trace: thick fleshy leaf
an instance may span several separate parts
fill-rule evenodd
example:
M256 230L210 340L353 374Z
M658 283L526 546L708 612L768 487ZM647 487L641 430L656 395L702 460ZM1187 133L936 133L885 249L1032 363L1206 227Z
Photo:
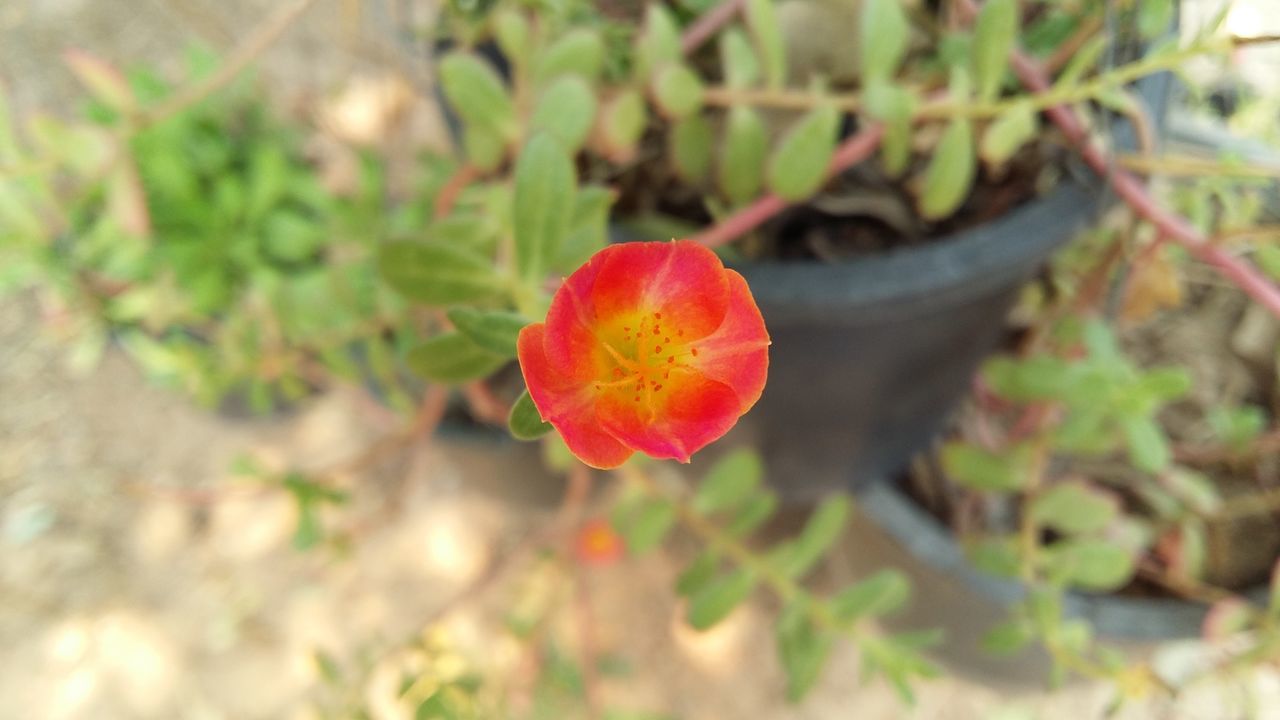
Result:
M575 75L566 75L555 80L542 92L530 121L532 131L544 131L559 140L569 153L576 153L585 141L592 127L596 112L596 102L591 88L583 78Z
M984 101L991 101L997 96L1008 64L1008 57L1015 44L1018 26L1018 5L1016 0L988 0L982 7L975 25L975 34L972 46L972 69L978 88L978 97Z
M798 201L811 195L821 187L826 177L827 167L836 145L840 114L832 105L822 104L810 111L790 127L772 154L768 168L768 184L775 193L787 200Z
M654 72L670 62L678 61L681 56L678 25L668 9L659 3L646 3L644 30L636 41L635 78L646 82Z
M534 440L544 435L552 429L551 425L543 421L528 392L523 392L513 405L508 417L508 427L513 437L519 440Z
M487 377L507 362L508 358L492 353L477 345L462 333L448 332L428 339L408 353L407 362L414 372L429 380L450 384L460 383Z
M652 89L653 95L661 112L669 118L676 119L687 116L699 110L702 106L705 89L702 82L696 74L686 66L678 64L671 64L659 71L653 80Z
M635 149L646 127L646 108L643 97L637 90L627 90L620 93L607 103L603 109L598 138L605 152L617 162L625 162L634 157Z
M727 197L735 203L743 203L755 196L762 186L768 143L768 134L764 123L756 111L748 106L730 107L720 154L717 178L720 186Z
M511 138L516 130L514 105L499 75L491 66L472 54L459 52L445 56L439 66L441 87L451 106L468 124L488 129L505 138Z
M686 181L695 184L701 183L705 179L710 167L714 132L709 122L700 114L693 114L676 121L670 133L670 155L677 174Z
M862 68L864 82L881 82L889 80L896 71L909 46L910 26L899 0L867 0L862 6L861 28Z
M969 194L975 175L976 168L972 126L967 118L955 118L944 131L925 176L919 206L922 215L928 220L939 220L948 216L957 210Z
M572 453L586 464L599 469L609 469L620 465L634 452L603 429L597 419L594 407L594 394L590 385L584 384L562 374L548 361L544 346L546 326L540 322L522 329L518 342L518 357L530 396L542 419L555 427Z
M546 83L563 74L575 74L593 83L599 75L603 62L605 52L604 43L597 31L585 28L577 28L566 33L545 51L539 60L537 70L537 79L539 83Z
M779 88L785 83L787 70L786 63L786 51L774 0L748 0L745 7L748 26L753 38L765 72L766 82L770 88Z
M575 172L569 155L561 143L549 134L540 133L533 136L525 146L516 164L514 179L513 216L515 237L516 263L522 278L531 283L540 283L553 262L563 241L570 222L576 188Z

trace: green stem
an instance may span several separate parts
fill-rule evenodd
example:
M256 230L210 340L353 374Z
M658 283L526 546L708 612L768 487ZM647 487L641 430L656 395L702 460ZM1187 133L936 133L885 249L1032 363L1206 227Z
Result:
M1043 93L1028 96L1024 95L994 102L957 101L949 98L924 102L914 113L915 121L933 121L959 117L976 118L998 117L1016 107L1029 107L1034 110L1043 110L1060 105L1078 103L1094 99L1109 91L1122 87L1137 79L1176 68L1186 61L1209 52L1229 50L1232 46L1231 40L1216 38L1194 42L1183 48L1121 65L1086 82L1053 88ZM708 104L723 106L745 104L803 111L821 104L830 104L846 112L857 112L863 108L864 100L860 94L825 96L805 91L777 90L747 90L723 87L706 89L704 97Z

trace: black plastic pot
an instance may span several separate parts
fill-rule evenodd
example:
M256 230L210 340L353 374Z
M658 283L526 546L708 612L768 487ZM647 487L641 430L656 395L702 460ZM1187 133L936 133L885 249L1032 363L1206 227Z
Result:
M780 488L799 501L851 482L854 487L897 471L941 431L950 413L966 393L979 362L996 346L1007 314L1021 287L1048 257L1098 215L1102 200L1099 193L1075 181L1066 181L1046 196L1021 207L994 222L927 245L843 264L803 263L762 263L735 266L746 278L763 313L772 339L769 379L762 398L749 417Z
M860 551L845 563L856 576L890 564L910 574L915 589L910 609L903 615L890 620L914 629L942 625L948 640L937 652L939 658L971 673L1015 683L1043 683L1049 668L1047 657L1038 649L1012 657L997 657L980 650L981 639L992 626L1008 618L1008 607L1025 597L1026 587L1015 580L993 576L975 569L951 531L892 483L871 483L858 492L859 512L875 525L864 524L856 540ZM1153 643L1199 637L1208 608L1202 604L1176 598L1131 597L1070 591L1064 598L1065 615L1087 621L1098 636L1139 650ZM1245 594L1251 599L1265 605L1268 590L1263 586Z

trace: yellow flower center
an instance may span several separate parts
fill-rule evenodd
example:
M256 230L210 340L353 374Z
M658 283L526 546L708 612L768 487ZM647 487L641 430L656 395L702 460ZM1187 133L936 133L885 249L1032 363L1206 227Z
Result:
M595 384L596 390L632 388L635 403L643 399L651 403L655 394L662 393L673 378L673 372L678 380L680 373L693 371L686 361L698 355L698 350L683 340L683 330L663 326L661 312L635 313L620 320L599 336L610 361L602 364L602 375Z

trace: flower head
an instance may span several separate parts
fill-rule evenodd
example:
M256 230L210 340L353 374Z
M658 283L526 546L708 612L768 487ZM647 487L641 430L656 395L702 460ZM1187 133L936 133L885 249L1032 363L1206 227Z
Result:
M554 296L545 323L535 323L521 330L517 353L530 395L542 418L556 428L573 454L593 468L611 468L620 465L635 451L688 463L691 455L726 433L759 398L767 376L769 338L759 311L741 274L725 268L715 253L691 241L621 243L604 248L565 280Z
M624 550L623 541L607 520L596 518L587 521L578 531L574 544L575 554L579 562L585 565L595 565L600 566L612 564L623 556Z

